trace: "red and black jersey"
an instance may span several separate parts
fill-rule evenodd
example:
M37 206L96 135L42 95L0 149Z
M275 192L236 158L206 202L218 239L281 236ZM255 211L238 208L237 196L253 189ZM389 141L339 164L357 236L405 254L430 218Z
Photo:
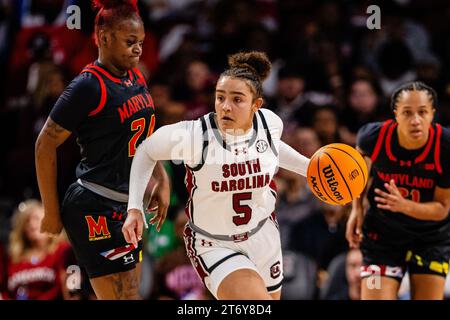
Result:
M77 134L77 141L81 150L81 160L76 170L77 177L123 193L128 193L129 174L133 157L139 144L153 132L155 123L154 103L150 95L144 78L137 68L128 71L126 76L119 78L115 76L97 61L95 63L87 65L82 71L68 86L58 100L50 114L52 120L64 128Z
M399 190L404 197L417 202L428 202L433 201L436 186L443 188L450 188L450 131L438 124L434 123L430 126L428 142L422 148L414 150L405 149L399 145L397 131L397 124L393 119L384 122L370 123L362 127L358 132L357 145L363 151L364 155L371 158L372 162L371 176L373 180L368 193L370 208L368 214L374 214L379 218L387 222L390 226L407 232L411 234L424 237L428 235L435 237L437 232L446 237L450 229L450 218L440 221L426 221L413 218L404 214L378 209L376 205L374 188L385 190L384 183L394 180Z

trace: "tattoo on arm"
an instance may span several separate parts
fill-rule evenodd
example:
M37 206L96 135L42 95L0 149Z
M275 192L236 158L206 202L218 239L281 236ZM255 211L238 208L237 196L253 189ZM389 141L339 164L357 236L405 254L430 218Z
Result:
M63 132L66 131L63 127L60 126L49 118L45 126L44 127L44 132L49 136L54 139L58 139Z

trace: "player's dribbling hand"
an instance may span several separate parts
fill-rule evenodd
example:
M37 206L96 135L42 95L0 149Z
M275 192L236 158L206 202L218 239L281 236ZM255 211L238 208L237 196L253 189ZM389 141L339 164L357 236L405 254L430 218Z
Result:
M138 246L138 242L142 239L143 227L144 222L142 214L140 210L132 208L128 212L127 217L122 228L122 232L127 243L133 244L136 249Z
M149 221L151 225L157 223L156 229L159 232L164 221L165 221L170 201L170 186L168 182L158 182L155 186L152 193L149 204L149 211L153 211L155 214Z
M405 207L405 202L404 204L405 198L401 194L394 181L395 180L390 180L390 182L384 184L384 186L388 192L388 193L381 190L375 187L375 193L379 195L374 197L374 199L377 203L377 207L381 209L388 210L394 212L401 212Z
M58 236L61 232L63 228L63 226L60 217L59 219L59 215L55 217L54 216L50 216L47 214L45 214L41 222L40 228L40 232L43 233L47 234L49 236L53 236L51 237Z
M363 215L361 211L353 208L347 222L346 229L346 238L349 244L350 248L358 248L360 243L362 239L362 231Z

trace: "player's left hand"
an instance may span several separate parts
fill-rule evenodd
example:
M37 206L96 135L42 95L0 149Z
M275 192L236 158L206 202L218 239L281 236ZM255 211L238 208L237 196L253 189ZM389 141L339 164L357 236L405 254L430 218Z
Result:
M148 211L155 214L149 221L151 225L157 223L156 229L159 232L163 223L165 220L170 202L170 185L168 181L162 181L157 183L153 189L149 203Z
M374 198L377 203L377 207L381 209L388 210L394 212L401 212L404 208L407 200L402 196L395 183L394 180L391 179L389 183L385 183L384 186L388 192L387 193L375 187L375 193L379 195L374 197Z

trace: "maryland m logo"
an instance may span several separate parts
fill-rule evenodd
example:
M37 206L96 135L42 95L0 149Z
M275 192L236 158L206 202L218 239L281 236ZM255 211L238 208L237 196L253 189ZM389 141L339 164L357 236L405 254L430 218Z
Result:
M93 217L89 215L90 216L85 216L87 223L89 231L89 241L94 241L106 239L111 238L111 235L108 229L106 218L105 216L99 216L97 221L95 221Z

